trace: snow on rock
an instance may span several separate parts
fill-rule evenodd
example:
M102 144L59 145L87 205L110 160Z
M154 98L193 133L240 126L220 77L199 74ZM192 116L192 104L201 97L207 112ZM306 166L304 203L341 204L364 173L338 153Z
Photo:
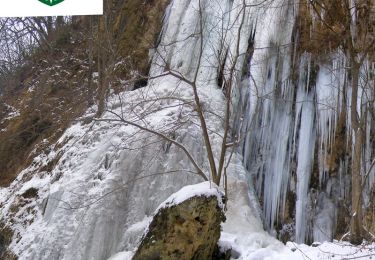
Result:
M177 205L193 197L198 197L203 196L208 197L212 196L216 196L220 207L223 208L223 204L222 197L223 195L221 191L220 193L219 187L212 182L208 181L197 184L185 186L177 192L173 194L166 200L157 208L156 212L163 208L171 207L175 205Z
M119 253L118 253L109 258L108 260L131 260L134 254L133 252L121 252Z

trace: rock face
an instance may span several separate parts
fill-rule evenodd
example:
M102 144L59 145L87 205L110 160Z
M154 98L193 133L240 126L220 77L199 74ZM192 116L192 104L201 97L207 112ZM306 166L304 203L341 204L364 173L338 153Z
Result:
M150 225L147 233L142 240L133 260L162 259L200 259L204 260L213 258L215 249L220 236L221 226L221 222L226 220L217 197L218 196L206 196L202 195L193 197L177 205L160 209L153 219Z

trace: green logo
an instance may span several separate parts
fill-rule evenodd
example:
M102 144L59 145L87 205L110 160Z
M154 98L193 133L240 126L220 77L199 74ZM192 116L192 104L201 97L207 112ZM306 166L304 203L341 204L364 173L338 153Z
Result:
M56 5L64 1L65 0L38 0L41 2L47 5L52 6Z

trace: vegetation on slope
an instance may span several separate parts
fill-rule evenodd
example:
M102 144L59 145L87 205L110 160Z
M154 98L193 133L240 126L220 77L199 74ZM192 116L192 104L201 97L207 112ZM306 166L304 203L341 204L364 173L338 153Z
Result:
M104 16L93 16L46 19L46 24L51 24L51 29L39 37L44 39L27 50L29 54L24 57L21 64L0 74L0 105L0 186L7 186L12 182L19 172L31 162L33 157L46 150L49 144L55 142L71 122L81 115L90 105L103 103L111 87L119 92L125 88L131 90L134 86L138 87L140 75L147 75L149 66L149 49L153 47L161 29L163 16L167 1L114 0L106 1L105 12ZM120 80L132 78L128 85L120 84Z

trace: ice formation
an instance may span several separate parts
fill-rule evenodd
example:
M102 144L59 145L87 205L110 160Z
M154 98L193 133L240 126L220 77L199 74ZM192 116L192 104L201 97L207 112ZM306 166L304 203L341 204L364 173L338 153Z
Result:
M264 13L259 12L262 18L258 22L254 38L255 48L250 67L250 78L247 83L248 87L242 92L243 100L242 107L246 107L245 130L246 138L242 147L245 165L253 176L258 195L263 198L263 206L265 223L270 231L275 233L275 227L283 223L288 210L287 193L296 195L294 237L295 241L300 243L305 242L332 240L335 232L338 204L349 198L350 185L349 155L342 156L337 164L330 162L330 156L340 151L335 150L334 141L341 138L346 147L336 148L349 151L348 147L352 146L352 132L350 120L350 102L351 98L350 77L347 70L348 61L345 54L340 49L331 54L327 54L328 59L314 60L311 54L297 52L295 47L297 36L295 23L298 6L293 5L294 1L275 1L283 8L267 8ZM363 174L370 170L363 194L366 199L374 180L375 170L371 169L373 150L370 144L373 131L373 118L364 112L366 119L366 146L362 156L364 164ZM360 81L357 111L362 111L367 106L374 106L367 99L373 95L372 90L366 87L374 83L370 73L374 66L365 60L361 68L361 75L372 83ZM319 185L312 186L310 182L312 175ZM344 123L344 130L340 129L340 116ZM338 130L342 134L335 137Z

